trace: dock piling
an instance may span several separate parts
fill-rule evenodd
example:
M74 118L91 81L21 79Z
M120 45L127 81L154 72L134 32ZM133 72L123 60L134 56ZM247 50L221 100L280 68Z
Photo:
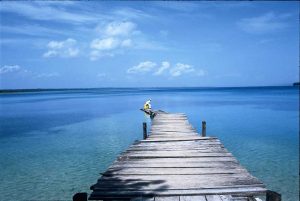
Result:
M281 194L278 193L273 191L268 190L266 194L266 201L281 201Z
M202 137L206 137L206 121L202 121Z
M143 139L145 140L147 137L147 126L146 122L143 122Z
M87 193L76 193L73 197L73 201L87 201Z

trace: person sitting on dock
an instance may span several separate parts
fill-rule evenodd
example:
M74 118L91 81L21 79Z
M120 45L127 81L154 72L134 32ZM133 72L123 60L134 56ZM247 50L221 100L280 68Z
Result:
M151 110L151 103L150 105L151 99L149 99L149 100L145 102L144 106L144 110Z

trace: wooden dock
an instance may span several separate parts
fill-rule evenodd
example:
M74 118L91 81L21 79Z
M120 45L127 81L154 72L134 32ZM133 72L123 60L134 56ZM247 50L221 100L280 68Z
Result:
M253 196L262 195L266 195L267 190L264 184L252 175L243 167L238 162L231 153L226 150L218 138L214 137L202 137L196 131L188 122L186 115L179 113L174 114L162 113L158 113L152 121L151 131L146 139L138 141L132 145L124 152L117 159L102 175L98 182L90 187L93 191L89 197L89 200L121 200L182 201L240 201L255 200ZM280 200L278 197L270 195L267 200Z

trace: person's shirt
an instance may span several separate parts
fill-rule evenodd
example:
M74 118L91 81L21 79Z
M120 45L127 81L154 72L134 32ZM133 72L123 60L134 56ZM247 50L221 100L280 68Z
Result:
M151 109L151 105L150 102L152 101L149 100L147 101L146 101L144 105L144 109Z

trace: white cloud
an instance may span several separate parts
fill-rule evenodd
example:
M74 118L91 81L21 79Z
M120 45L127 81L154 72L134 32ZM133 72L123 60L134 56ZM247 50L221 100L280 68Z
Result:
M15 72L20 70L22 68L18 65L4 65L4 66L0 68L0 74L10 73Z
M91 50L90 55L90 60L96 60L102 57L107 56L115 55L125 53L124 49L126 48L127 50L131 49L138 50L140 49L145 50L163 50L167 49L160 44L154 41L149 41L141 31L137 29L137 25L134 22L126 20L128 21L112 21L108 23L102 23L95 28L99 35L99 37L93 39L90 45Z
M111 13L113 15L118 17L116 18L127 19L133 19L140 20L146 18L154 18L154 15L151 15L141 10L136 9L127 7L121 7L115 10Z
M272 12L269 12L257 17L247 18L242 19L236 23L243 31L250 33L257 34L263 34L272 32L284 29L288 26L285 20L290 17L291 17L291 15L285 14L276 15Z
M43 57L50 57L58 55L57 54L57 52L53 50L50 50L46 52L43 54Z
M50 73L39 73L28 70L25 68L18 65L5 65L2 67L0 67L0 76L2 73L3 77L5 73L6 76L6 74L10 76L12 75L14 76L32 78L51 78L60 76L60 74L56 72Z
M170 72L171 76L175 77L182 76L180 75L193 72L196 70L193 67L187 64L178 63L174 66L176 67L171 68L169 72Z
M131 37L137 33L138 32L139 32L136 28L136 24L130 21L112 21L111 23L99 25L96 29L100 34L100 37L93 40L92 41L90 45L91 50L90 55L90 59L92 60L96 60L102 57L114 55L121 52L117 50L119 50L125 48L133 48L134 43L132 38Z
M63 48L65 42L64 41L60 42L56 41L50 41L47 46L49 47L47 48L55 49L59 49ZM72 43L75 42L71 39L66 39Z
M161 75L166 69L170 68L170 63L168 61L164 61L163 63L162 61L161 67L153 74L156 75Z
M1 32L6 33L22 34L23 35L36 36L47 37L55 35L65 35L70 34L70 32L65 30L60 30L46 27L35 24L30 24L6 25L0 24L0 28Z
M101 50L109 50L117 48L120 44L119 40L111 37L110 38L100 39L94 39L91 43L90 47L94 49Z
M151 71L157 64L153 62L149 61L144 61L146 62L142 62L136 66L134 66L128 69L127 72L127 73L131 74L132 73L143 73Z
M5 65L1 67L0 68L0 76L4 76L2 77L9 76L19 76L17 77L23 76L21 77L26 76L30 76L35 75L32 72L24 68L19 65Z
M122 41L121 46L124 47L131 47L133 44L131 39L126 39Z
M203 76L207 74L206 70L201 69L197 69L190 65L189 64L177 63L174 65L170 65L172 64L168 61L163 61L160 66L155 63L156 62L148 61L144 61L146 62L142 62L137 65L132 67L127 70L127 73L132 74L144 73L149 72L153 75L157 76L166 75L173 77L179 77L185 74L191 74L191 72L193 76Z
M137 43L136 41L134 48L136 49L145 50L149 50L164 51L169 50L169 47L167 47L163 45L162 44L155 41L146 40L144 39L140 39Z
M62 57L74 57L78 56L79 52L79 49L75 46L77 45L77 41L75 39L69 38L63 41L50 41L47 46L48 47L48 51L43 54L43 57L53 57L57 56Z
M103 52L98 50L95 50L91 51L89 56L91 61L94 61L100 59L98 58L107 57L113 57L114 55L113 53L109 52Z
M142 62L137 65L132 67L127 70L127 73L131 74L144 73L150 73L155 76L166 75L173 77L178 77L184 75L182 74L187 74L192 73L193 76L203 76L207 74L206 70L195 68L189 64L177 63L172 66L170 62L169 61L165 61L161 62L161 64L159 67L155 62L149 61L144 61L146 62Z
M80 12L82 13L74 12L70 12L71 9L66 9L67 4L62 4L62 2L59 2L51 4L42 4L39 2L29 1L31 2L18 2L9 1L5 2L1 2L0 12L7 12L16 13L23 16L36 20L47 20L52 21L67 22L76 24L81 23L95 22L106 17L99 14L94 14L92 15L88 12Z
M13 73L18 75L19 76L28 76L36 78L49 78L56 77L60 76L60 74L55 72L51 73L38 73L30 71L25 68L18 65L5 65L2 67L0 67L0 74L6 74Z
M104 30L104 33L109 36L127 36L132 34L136 27L136 26L137 25L132 22L128 21L120 22L115 21L108 24L107 25Z

